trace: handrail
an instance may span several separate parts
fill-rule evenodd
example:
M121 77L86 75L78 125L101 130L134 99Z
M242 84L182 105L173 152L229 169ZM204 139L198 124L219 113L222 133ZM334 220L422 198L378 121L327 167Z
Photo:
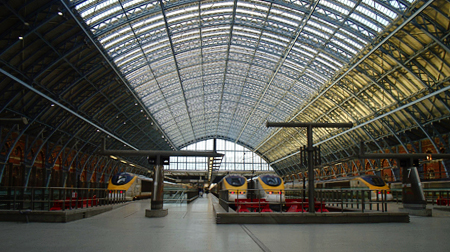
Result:
M126 201L126 191L122 190L110 190L106 188L76 188L54 187L18 187L12 186L4 187L0 187L0 209L7 210L24 210L28 209L32 210L55 211L61 210L61 211L98 206L115 204L119 204Z

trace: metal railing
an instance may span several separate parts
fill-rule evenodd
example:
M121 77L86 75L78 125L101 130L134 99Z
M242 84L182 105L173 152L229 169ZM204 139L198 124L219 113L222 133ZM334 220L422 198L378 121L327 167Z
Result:
M125 195L125 191L121 190L110 190L103 188L73 188L51 187L0 187L0 210L42 210L46 211L61 210L63 211L72 209L85 208L122 203L126 201Z
M317 212L325 212L330 211L334 212L355 211L359 211L364 212L368 210L386 212L388 199L391 200L391 197L388 198L387 190L352 189L316 189L314 196L314 203ZM261 212L262 208L268 204L271 209L275 208L276 212L282 213L288 210L289 206L296 205L301 213L306 212L309 207L309 201L307 191L303 189L283 189L281 195L278 190L273 190L275 195L279 195L280 199L275 201L262 201L258 196L258 191L264 191L261 189L247 189L245 198L250 200L247 202L244 200L239 201L239 197L244 198L237 189L231 191L225 190L219 191L219 204L228 212L230 208L237 209L238 205L245 206L250 206L256 211ZM236 196L234 201L229 201L229 196L232 191ZM284 195L285 200L282 199Z
M445 206L450 207L450 189L423 189L424 194L427 204ZM402 189L392 189L391 191L394 198L394 201L398 202L402 202Z
M365 210L386 212L388 199L388 195L387 190L380 190L358 189L316 189L315 192L315 197L321 204L325 204L325 207L332 208L333 211L352 211L356 210L358 211L365 212Z
M198 197L198 191L196 190L164 190L164 202L171 203L177 203L190 202Z

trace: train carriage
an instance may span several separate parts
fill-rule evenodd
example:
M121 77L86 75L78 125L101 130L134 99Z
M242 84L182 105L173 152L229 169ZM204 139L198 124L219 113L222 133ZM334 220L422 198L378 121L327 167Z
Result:
M132 200L150 198L151 196L151 188L153 181L152 179L147 177L126 172L122 172L115 175L110 178L108 186L108 190L110 191L110 198L115 197L112 193L114 191L125 191L125 200ZM121 194L116 197L121 198Z

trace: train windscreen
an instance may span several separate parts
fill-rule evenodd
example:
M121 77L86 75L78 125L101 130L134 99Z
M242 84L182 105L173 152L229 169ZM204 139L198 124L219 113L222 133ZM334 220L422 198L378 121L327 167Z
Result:
M114 175L111 180L112 184L117 185L122 185L126 184L132 180L134 176L127 173L121 173Z
M270 186L279 186L282 182L280 178L276 176L272 175L265 175L260 177L262 181L266 184Z
M240 186L244 185L245 181L246 181L244 177L234 176L230 176L226 178L227 183L233 186Z
M373 176L365 176L367 177L362 177L362 179L363 179L367 182L375 186L376 186L380 187L385 186L385 182L384 181L381 177Z

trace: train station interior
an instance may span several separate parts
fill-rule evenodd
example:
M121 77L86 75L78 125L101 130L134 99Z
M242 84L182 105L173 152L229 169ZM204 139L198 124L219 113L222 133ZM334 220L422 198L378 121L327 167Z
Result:
M450 224L450 0L75 0L2 0L0 5L0 240L2 251L144 251L424 251L446 251Z

